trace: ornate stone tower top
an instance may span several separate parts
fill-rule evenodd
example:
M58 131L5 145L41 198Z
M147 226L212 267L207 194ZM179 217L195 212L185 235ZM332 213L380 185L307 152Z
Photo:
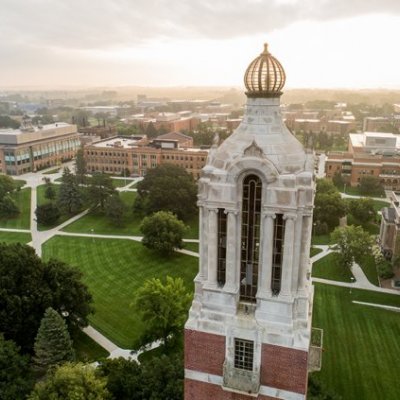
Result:
M249 97L279 97L282 93L281 91L285 83L286 77L284 69L278 60L269 53L267 42L264 45L264 51L256 58L250 64L245 73L244 82L247 89L246 95Z
M312 288L309 278L310 272L309 252L310 248L314 191L314 156L305 152L302 146L286 127L282 119L280 108L280 97L286 76L281 65L266 49L251 63L245 74L247 100L243 122L221 145L216 137L199 181L200 243L199 249L200 255L199 272L195 279L195 295L185 329L185 400L224 399L236 398L232 393L240 393L241 399L305 399L307 383L307 362L311 328Z

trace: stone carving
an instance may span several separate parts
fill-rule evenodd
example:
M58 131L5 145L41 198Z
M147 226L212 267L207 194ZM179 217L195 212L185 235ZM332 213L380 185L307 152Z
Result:
M253 157L264 158L264 154L262 149L259 147L255 141L254 139L250 146L245 149L243 155L249 157Z

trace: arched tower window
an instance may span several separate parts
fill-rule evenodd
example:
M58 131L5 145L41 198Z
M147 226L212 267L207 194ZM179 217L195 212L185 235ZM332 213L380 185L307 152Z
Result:
M274 223L273 246L273 260L271 282L271 290L274 295L278 295L281 289L282 270L283 256L284 239L285 231L285 222L283 218L283 214L277 214Z
M262 192L262 184L260 178L255 175L248 175L243 182L242 214L241 227L241 257L240 280L240 299L243 301L252 302L256 302L256 296L258 280L260 237L261 200Z
M217 281L219 286L223 286L225 284L226 276L226 256L227 234L227 219L226 215L225 210L220 208L218 211L218 231L217 235L218 241L218 254L217 277Z

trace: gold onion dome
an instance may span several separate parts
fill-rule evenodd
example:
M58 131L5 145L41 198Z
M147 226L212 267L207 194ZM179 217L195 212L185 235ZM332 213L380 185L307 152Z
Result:
M244 78L244 82L247 90L246 95L249 97L277 97L281 96L283 87L286 79L285 71L279 61L268 52L268 44L264 44L264 51L256 58L252 61L246 71Z

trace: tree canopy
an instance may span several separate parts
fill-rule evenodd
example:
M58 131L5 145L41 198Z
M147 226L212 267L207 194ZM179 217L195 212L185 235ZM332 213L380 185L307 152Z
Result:
M148 171L145 177L137 186L138 194L135 201L135 210L142 211L147 215L159 211L169 211L176 215L180 219L185 221L194 216L197 212L196 202L197 198L197 188L191 175L182 168L172 164L162 164L155 168Z
M169 344L170 340L175 339L181 334L185 322L187 318L187 313L191 300L191 296L187 291L181 278L174 278L167 276L165 284L160 279L154 278L146 281L141 288L138 289L134 302L134 306L136 311L141 314L143 321L146 321L145 326L145 331L141 341L140 345L145 345L155 340L161 339L165 345Z
M0 399L5 400L23 400L30 391L33 385L32 379L29 366L29 361L28 356L24 356L19 353L19 349L13 341L9 340L5 340L2 334L0 334Z
M89 183L88 190L89 200L94 208L95 207L100 206L100 210L104 211L106 201L108 198L116 193L111 177L108 174L96 172L92 176Z
M374 208L374 204L372 199L368 198L362 198L360 199L352 199L348 200L348 207L349 211L354 218L358 224L364 226L370 222L375 220L377 214Z
M361 178L360 183L359 190L362 195L379 196L379 197L384 196L384 189L381 183L379 178L375 176L365 176Z
M35 211L36 218L38 223L44 225L51 225L55 224L58 220L61 214L59 209L57 205L52 203L44 203L46 204L38 205Z
M175 248L183 248L183 235L187 228L182 221L178 220L171 212L159 211L150 216L144 218L140 226L140 229L143 235L142 243L145 246L167 255L172 253Z
M28 399L31 400L106 400L110 398L109 393L106 388L106 379L98 376L92 366L79 363L75 364L67 363L57 368L47 379L36 384L34 389Z
M67 323L82 326L87 325L88 314L92 312L92 298L86 286L81 281L82 273L77 269L73 268L62 262L55 260L44 262L36 255L32 247L18 243L12 244L0 243L0 279L1 283L0 298L0 331L4 333L6 339L12 339L26 351L32 351L33 342L39 327L40 322L46 309L50 306L59 312L68 311Z
M327 179L319 179L317 182L316 194L314 204L314 221L318 224L326 224L330 232L332 230L339 225L339 219L346 215L346 203L341 197L340 193L331 181Z
M80 211L82 207L82 194L76 181L75 177L68 168L64 168L62 177L62 181L58 193L57 204L61 211L67 214L74 214Z

